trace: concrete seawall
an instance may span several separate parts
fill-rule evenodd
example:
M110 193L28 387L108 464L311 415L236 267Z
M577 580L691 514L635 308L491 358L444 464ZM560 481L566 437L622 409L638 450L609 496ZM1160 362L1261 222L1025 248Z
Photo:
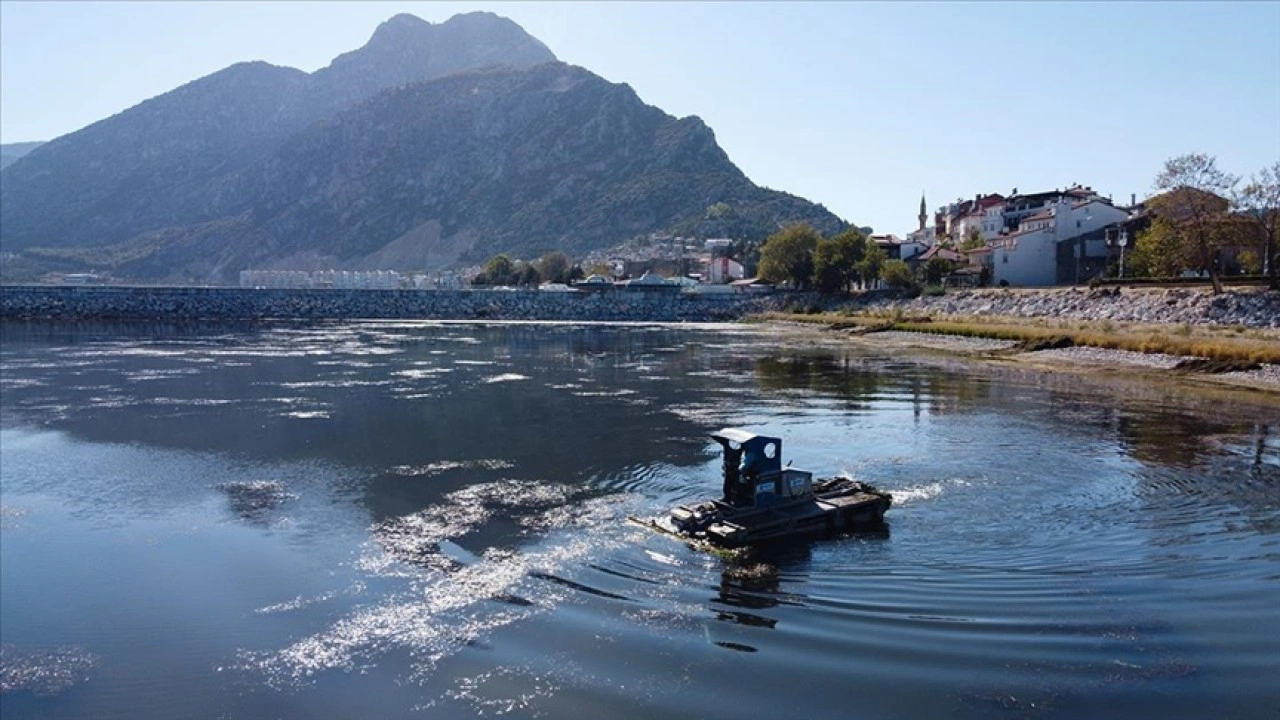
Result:
M169 287L20 286L0 286L0 317L57 320L111 320L334 319L544 320L565 321L707 322L736 320L750 314L781 308L787 298L779 295L698 296L672 292L624 291L561 293L530 291L469 290L455 291L391 290L311 290Z

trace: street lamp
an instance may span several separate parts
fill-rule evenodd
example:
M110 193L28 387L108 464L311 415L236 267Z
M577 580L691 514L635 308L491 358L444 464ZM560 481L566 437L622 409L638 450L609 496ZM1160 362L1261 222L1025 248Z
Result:
M1125 248L1128 243L1127 229L1123 227L1120 227L1118 243L1121 249L1119 275L1122 280L1125 275Z
M1128 243L1127 227L1119 227L1118 233L1113 234L1109 231L1107 234L1107 242L1109 246L1119 246L1120 252L1119 278L1124 278L1125 254L1125 248Z

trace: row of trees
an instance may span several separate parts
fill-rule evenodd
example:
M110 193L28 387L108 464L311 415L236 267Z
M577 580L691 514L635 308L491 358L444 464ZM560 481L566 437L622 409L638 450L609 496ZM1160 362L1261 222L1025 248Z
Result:
M1240 178L1218 169L1214 156L1192 153L1168 159L1153 183L1158 193L1146 202L1152 217L1151 225L1137 237L1130 267L1139 276L1174 276L1185 270L1208 273L1215 292L1221 292L1225 252L1233 251L1240 266L1247 272L1267 275L1272 289L1280 289L1280 207L1280 160L1262 170L1243 183Z
M814 289L825 293L848 292L859 286L868 287L878 279L895 288L913 288L922 280L927 284L939 284L954 269L948 260L933 257L922 269L922 277L918 278L909 265L900 259L890 259L884 251L856 228L850 228L830 238L825 237L809 224L798 224L786 228L768 238L761 248L757 274L761 279L778 284L788 284L798 289Z
M568 258L563 252L555 251L546 254L534 262L514 261L504 254L497 255L487 262L484 270L472 280L472 284L478 286L535 286L545 282L560 283L567 283L582 279L586 275L579 265L571 264Z

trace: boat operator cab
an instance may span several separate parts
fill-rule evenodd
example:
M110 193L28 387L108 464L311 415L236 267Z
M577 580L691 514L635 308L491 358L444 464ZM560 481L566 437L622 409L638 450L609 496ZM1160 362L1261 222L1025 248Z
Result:
M813 496L812 472L782 466L781 459L782 442L780 438L759 435L736 428L727 428L711 434L711 438L723 447L723 497L721 502L736 508L756 508L761 509Z

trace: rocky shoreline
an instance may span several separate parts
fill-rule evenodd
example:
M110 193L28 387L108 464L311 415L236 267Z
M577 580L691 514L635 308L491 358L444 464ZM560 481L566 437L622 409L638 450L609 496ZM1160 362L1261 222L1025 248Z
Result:
M990 316L1037 318L1053 318L1063 320L1234 326L1263 329L1280 329L1280 291L1229 291L1217 296L1197 288L1173 288L1165 289L1116 287L1104 289L1073 288L1032 290L990 289L948 291L942 296L923 296L910 299L870 298L842 304L839 308L858 312L875 311L902 312L913 315Z
M1047 372L1120 373L1196 382L1251 391L1261 391L1280 396L1280 365L1264 363L1255 369L1214 374L1181 371L1177 369L1180 363L1192 358L1186 356L1081 346L1019 352L1017 342L1011 341L918 332L885 331L866 334L850 334L850 341L876 348L915 351L933 351L977 361L1009 362Z
M315 320L344 319L532 320L598 322L725 322L782 308L788 296L751 294L723 296L703 296L667 291L618 291L566 293L488 290L438 291L406 290L308 290L170 287L0 286L0 318L66 321L93 320L247 320L268 319Z
M389 319L602 321L607 322L725 322L771 311L817 307L828 311L966 317L1049 318L1066 321L1106 321L1151 324L1233 326L1255 329L1280 329L1280 291L1231 291L1215 296L1204 290L1188 288L1154 289L1143 288L1010 290L1006 289L954 290L944 295L905 299L877 293L839 300L799 293L697 295L675 292L616 291L597 293L555 293L531 291L303 290L174 287L29 286L0 285L0 317L53 320L134 319Z

